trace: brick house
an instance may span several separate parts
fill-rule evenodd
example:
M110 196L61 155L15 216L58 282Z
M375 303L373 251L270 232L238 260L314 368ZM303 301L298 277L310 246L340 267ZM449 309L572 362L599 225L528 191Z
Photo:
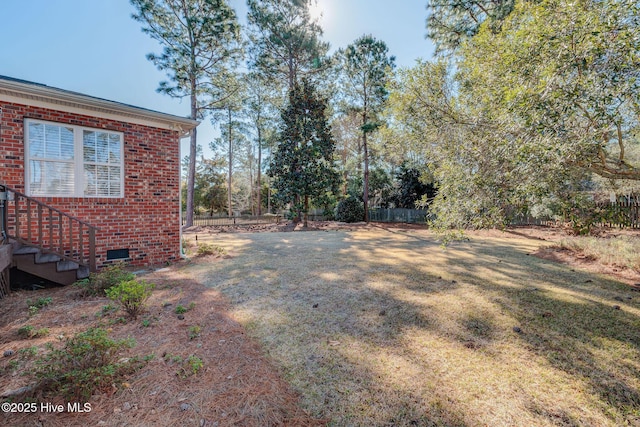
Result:
M25 252L37 253L36 260L55 260L59 263L76 264L93 269L121 260L137 266L148 266L177 260L181 254L180 197L180 139L199 123L193 120L17 79L0 76L0 194L4 199L4 212L0 218L0 223L4 222L4 243L12 242L15 256L21 247L32 247ZM93 249L88 246L92 239Z

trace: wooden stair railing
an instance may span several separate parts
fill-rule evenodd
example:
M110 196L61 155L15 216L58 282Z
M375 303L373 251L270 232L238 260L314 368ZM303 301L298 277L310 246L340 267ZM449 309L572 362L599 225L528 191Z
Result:
M0 184L0 244L7 244L11 238L21 244L40 249L44 253L52 253L63 259L74 262L81 266L87 267L91 273L96 271L95 239L97 228L83 221L20 192L4 184Z

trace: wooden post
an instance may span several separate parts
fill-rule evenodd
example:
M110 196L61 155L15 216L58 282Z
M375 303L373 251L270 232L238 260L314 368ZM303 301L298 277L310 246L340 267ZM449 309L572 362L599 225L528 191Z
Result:
M89 227L89 258L90 256L89 262L90 272L94 272L97 270L96 261L95 238L95 230L93 227Z

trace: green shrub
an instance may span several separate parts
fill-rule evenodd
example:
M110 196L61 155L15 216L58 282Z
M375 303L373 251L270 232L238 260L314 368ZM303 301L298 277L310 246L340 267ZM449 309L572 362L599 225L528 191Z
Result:
M33 326L29 325L25 325L25 326L20 327L17 332L19 336L23 337L24 338L31 338L35 332L35 328Z
M105 290L107 297L119 303L124 310L128 313L130 317L135 318L144 310L144 304L150 296L155 285L144 281L132 280L128 280L115 285Z
M108 304L103 306L100 312L96 313L95 317L100 317L107 316L113 312L117 311L117 307L112 304Z
M38 354L38 350L39 350L37 346L33 346L25 348L24 348L20 350L18 352L23 359L27 359L33 357L34 357Z
M44 328L36 329L30 325L26 325L20 328L19 328L17 332L20 337L27 338L34 338L47 336L50 332L48 328Z
M198 357L194 355L190 355L187 359L183 361L182 365L177 373L180 378L186 378L189 376L196 375L204 366L204 361Z
M35 331L35 337L43 337L49 335L50 332L48 328L41 328Z
M187 312L188 310L188 309L181 305L177 305L179 306L176 306L175 311L176 314L183 314Z
M206 243L198 243L197 250L197 255L201 256L208 255L225 255L226 251L224 248Z
M125 264L121 262L103 268L99 271L95 273L91 273L88 278L76 282L76 285L80 286L82 290L81 293L82 296L100 296L105 295L106 290L122 282L134 280L136 276L130 272L125 270Z
M121 363L116 363L119 351L123 348L134 346L133 340L123 340L115 341L109 338L106 330L99 328L92 328L65 340L62 348L54 348L49 345L49 351L36 361L35 377L41 382L37 388L46 391L50 391L56 394L61 394L67 398L82 399L88 399L96 388L107 386L114 383L114 378L129 372L138 367L139 359L129 359Z
M349 223L363 221L364 219L364 211L363 202L356 198L352 197L348 197L348 198L341 200L338 204L336 208L335 218L337 221Z
M29 307L33 306L38 308L42 308L52 303L52 298L50 297L40 297L42 298L38 298L35 302L30 301L32 300L27 300L27 304Z
M196 325L194 326L189 327L189 339L192 340L200 336L201 331L201 327Z

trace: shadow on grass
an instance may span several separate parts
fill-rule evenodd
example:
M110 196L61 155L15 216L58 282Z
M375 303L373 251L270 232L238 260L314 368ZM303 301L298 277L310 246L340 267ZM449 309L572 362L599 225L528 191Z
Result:
M446 376L446 362L434 359L428 365L429 348L407 348L407 337L418 331L455 348L465 347L469 357L491 357L491 344L496 341L521 343L522 349L546 360L550 366L588 385L598 397L600 417L613 423L632 423L640 417L640 392L628 380L640 376L638 365L632 361L640 354L638 304L634 299L614 304L614 297L626 294L627 286L527 255L531 244L487 239L456 244L444 251L429 237L384 231L371 237L360 233L314 232L295 235L245 235L234 259L218 264L207 273L206 283L222 290L240 311L247 314L270 354L281 363L317 415L332 417L338 425L363 425L367 421L377 425L475 425L485 422L477 415L467 415L458 406L470 405L465 390L449 390L438 381L438 369ZM578 424L581 412L540 404L529 394L528 418L546 423ZM421 392L396 382L396 373L387 374L393 368L407 375L419 375L426 365L435 370ZM360 353L350 350L344 342L361 349ZM525 383L523 394L532 393Z

